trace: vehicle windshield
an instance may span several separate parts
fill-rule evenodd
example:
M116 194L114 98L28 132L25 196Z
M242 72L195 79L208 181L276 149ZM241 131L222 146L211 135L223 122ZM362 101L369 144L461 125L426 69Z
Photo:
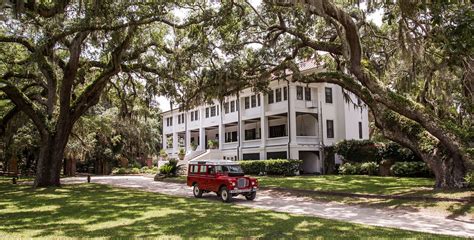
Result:
M216 168L217 172L224 173L243 173L243 171L240 165L225 165L221 166L216 166Z

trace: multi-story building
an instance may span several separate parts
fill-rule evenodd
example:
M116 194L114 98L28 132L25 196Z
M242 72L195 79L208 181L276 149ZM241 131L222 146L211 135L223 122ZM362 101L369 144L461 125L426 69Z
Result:
M365 107L361 108L356 105L361 102L355 95L348 92L337 85L325 83L314 83L308 84L283 80L274 80L269 85L270 91L266 93L255 93L250 89L246 89L233 96L227 96L223 102L215 101L211 104L205 104L184 112L174 109L162 113L163 121L163 147L171 157L177 157L180 148L185 148L188 160L204 153L209 147L208 140L218 141L218 150L224 159L239 160L278 159L303 159L303 171L310 173L322 172L322 148L334 144L343 139L368 139L369 135L368 122L368 113ZM321 70L312 61L300 64L301 72L305 74Z

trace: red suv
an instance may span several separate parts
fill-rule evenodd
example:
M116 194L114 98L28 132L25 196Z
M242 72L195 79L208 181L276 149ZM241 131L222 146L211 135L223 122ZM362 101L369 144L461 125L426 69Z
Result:
M203 193L214 192L220 197L223 202L230 202L233 196L236 196L240 194L245 196L247 200L254 200L256 196L256 192L258 189L258 182L256 178L246 177L239 163L233 161L221 160L200 160L198 161L190 161L189 163L187 181L187 185L193 187L193 193L196 198L201 198Z

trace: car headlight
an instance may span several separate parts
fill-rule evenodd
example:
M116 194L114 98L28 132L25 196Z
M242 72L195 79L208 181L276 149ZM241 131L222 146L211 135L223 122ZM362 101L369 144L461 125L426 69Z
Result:
M232 186L235 186L236 185L235 182L231 182Z

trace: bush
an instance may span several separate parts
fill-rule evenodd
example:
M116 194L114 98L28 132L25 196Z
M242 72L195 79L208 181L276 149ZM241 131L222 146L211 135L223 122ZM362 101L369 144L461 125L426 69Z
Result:
M361 174L372 175L378 175L379 167L379 165L375 162L366 162L361 164L360 169Z
M422 159L421 159L413 153L410 149L403 147L397 143L391 142L387 144L382 148L380 148L380 156L384 159L392 160L394 162L422 162Z
M164 165L159 168L159 172L162 174L167 175L165 176L170 176L173 169L173 167L171 165L167 164Z
M360 175L361 173L361 166L362 165L358 164L345 163L340 166L339 167L338 172L339 170L339 174L346 175Z
M138 168L133 168L130 170L130 174L139 174L140 173L140 169Z
M427 165L423 162L396 162L390 169L392 175L400 177L432 177L432 174L430 170Z
M246 160L248 161L240 161L241 166L243 170L246 174L251 174L256 175L265 173L265 162L261 160L254 160L250 161Z
M278 159L276 160L250 160L238 161L241 165L244 172L248 174L258 174L279 175L283 175L288 176L295 175L295 172L299 171L300 167L302 164L302 160L294 160Z
M467 173L464 179L465 179L467 186L468 187L474 187L474 171L469 171L471 172Z
M335 147L335 151L338 155L342 156L345 162L355 163L368 162L378 162L380 159L379 148L373 141L369 140L344 140L338 143L337 143Z

